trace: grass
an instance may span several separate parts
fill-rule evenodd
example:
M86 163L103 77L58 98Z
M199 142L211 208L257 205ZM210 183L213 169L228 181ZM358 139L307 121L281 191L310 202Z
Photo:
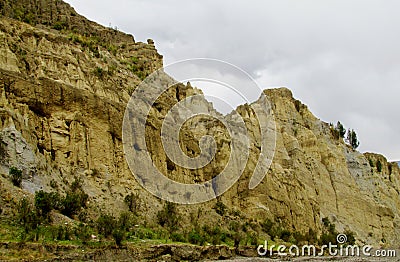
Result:
M4 220L0 222L0 260L14 261L27 260L42 260L55 259L58 257L64 257L78 260L92 253L102 250L111 249L115 249L116 245L112 238L102 238L99 235L99 240L91 240L85 243L77 239L74 235L71 240L53 240L50 236L51 226L43 227L45 233L40 237L39 241L23 240L19 237L24 230L19 224ZM121 245L125 248L145 251L150 247L158 245L193 246L200 246L184 242L174 241L168 238L164 238L164 233L162 229L152 229L140 226L133 231ZM225 242L221 242L221 246L226 246L231 249L235 247L233 241L230 239ZM274 241L268 241L268 246L280 244ZM265 244L260 239L258 244ZM203 245L207 247L207 243ZM274 250L278 249L275 246Z
M2 220L0 223L0 241L18 242L19 241L19 237L23 231L23 229L19 226L14 224L14 222L3 219Z
M97 240L88 239L84 242L79 239L75 229L71 228L68 240L56 240L54 230L58 226L46 225L40 225L38 230L39 234L39 239L35 241L35 230L25 235L23 227L17 222L12 220L12 218L4 218L0 223L0 260L38 260L53 259L55 255L63 257L79 258L91 253L95 253L100 250L113 249L117 247L115 241L110 237L106 238L96 233ZM122 243L123 248L131 248L141 250L145 250L152 246L161 245L192 246L207 246L212 243L213 235L206 235L206 229L200 229L206 241L201 245L188 243L186 232L181 233L185 238L184 242L173 240L167 230L160 227L150 228L143 226L137 226L127 231L126 236ZM216 245L227 246L230 250L236 246L231 235ZM244 237L241 241L240 247L255 247L247 243L247 240ZM268 246L283 243L269 240ZM257 244L264 244L264 240L258 239ZM54 253L55 249L58 252Z

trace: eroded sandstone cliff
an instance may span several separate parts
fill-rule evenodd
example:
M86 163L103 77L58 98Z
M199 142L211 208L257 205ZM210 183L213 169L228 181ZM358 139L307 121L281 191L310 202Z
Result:
M13 214L12 204L26 192L33 193L38 190L65 192L74 177L82 178L84 191L89 195L89 212L94 216L101 210L117 213L127 209L123 198L132 192L136 192L140 200L140 211L144 221L154 224L156 212L161 209L163 202L143 189L133 177L124 158L121 129L124 111L131 93L146 76L162 66L162 56L158 54L151 39L147 44L134 41L132 37L113 29L104 28L81 17L66 4L60 1L18 1L20 6L4 2L1 7L3 16L0 21L0 126L2 205L11 208L5 208L2 215L9 216ZM306 232L311 228L319 232L322 228L321 218L329 217L339 231L352 230L359 241L369 244L398 246L400 242L400 171L397 164L388 162L383 156L370 153L361 154L333 136L330 126L317 118L285 88L264 90L265 95L270 99L275 116L277 135L275 156L270 169L261 184L253 190L248 189L248 182L258 158L260 131L249 104L236 109L245 121L251 145L249 162L239 181L219 198L230 210L239 211L242 221L263 221L268 217L294 231ZM177 181L188 183L204 182L212 178L223 169L229 158L229 138L224 128L218 121L207 119L195 119L186 126L181 134L182 147L187 155L194 156L199 153L198 138L205 134L214 135L218 149L214 160L204 168L194 171L182 168L171 163L160 145L160 130L163 118L172 105L185 98L202 92L188 85L178 84L169 89L156 103L147 124L147 144L155 165L169 177ZM190 227L191 216L201 208L203 212L197 216L202 223L223 224L225 220L212 209L216 200L204 204L180 206L183 227ZM17 167L23 171L22 191L12 186L8 178L9 167ZM31 20L27 21L18 16L22 5L24 13L33 13ZM214 108L205 100L200 100L199 106L212 112ZM379 160L382 166L378 169L376 164Z

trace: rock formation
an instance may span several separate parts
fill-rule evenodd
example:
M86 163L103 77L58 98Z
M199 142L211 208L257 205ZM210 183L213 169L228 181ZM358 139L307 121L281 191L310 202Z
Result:
M5 206L6 195L12 193L18 198L27 192L32 193L39 190L64 192L75 177L81 177L85 191L89 196L89 212L94 215L100 210L119 212L126 209L123 197L132 192L138 193L141 203L140 210L144 220L151 224L163 202L143 189L133 177L124 158L121 129L126 104L138 84L153 71L162 67L162 57L157 51L152 40L147 43L135 42L132 36L88 21L62 1L25 1L5 2L1 3L0 36L0 166L2 193L1 204ZM277 135L275 155L270 169L261 184L253 190L248 189L249 178L259 155L259 129L249 105L238 106L237 111L245 121L250 141L250 159L239 181L219 198L229 209L239 211L244 220L262 221L268 218L281 223L293 231L306 232L311 228L321 232L321 219L328 216L339 231L352 230L359 241L367 244L397 246L400 242L400 170L397 163L389 163L384 156L370 153L361 154L333 136L330 125L316 118L301 102L293 98L291 91L285 88L264 90L265 95L270 99L275 116ZM169 160L160 144L160 130L163 118L171 107L183 98L202 93L188 85L178 84L170 88L156 103L148 121L146 131L147 145L155 165L169 177L179 182L198 183L208 181L223 169L229 158L229 138L222 125L211 119L195 119L187 124L181 133L182 148L189 157L199 153L198 138L207 133L215 137L217 146L216 158L204 168L194 171L177 166ZM205 211L201 216L202 221L221 223L221 217L212 210L216 200L204 204L180 206L181 214L194 214L200 207ZM8 179L9 167L17 167L23 171L22 191L15 191ZM199 105L212 112L214 108L205 100L201 100ZM10 205L1 215L11 215L13 211ZM190 224L190 215L182 219L183 226ZM382 167L377 167L378 160Z

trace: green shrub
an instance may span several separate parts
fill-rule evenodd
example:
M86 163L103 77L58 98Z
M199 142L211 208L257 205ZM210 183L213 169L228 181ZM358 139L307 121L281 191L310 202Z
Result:
M326 217L322 219L323 227L323 232L319 239L319 244L324 245L326 245L330 243L335 244L337 244L337 240L336 239L338 232L336 231L335 224L331 223L329 219L329 218Z
M271 219L266 219L261 225L263 231L269 235L270 235L271 231L272 230L274 225L273 221L269 220Z
M58 193L53 192L49 193L45 192L42 190L35 192L35 208L36 208L38 212L43 218L48 219L50 211L54 209L60 209L60 197Z
M131 62L134 64L138 64L139 63L139 59L136 57L131 57Z
M297 244L301 242L306 241L307 236L301 233L302 232L294 231L296 232L291 232L291 235L288 242L295 244Z
M93 72L99 79L103 79L105 75L105 71L100 67L96 67Z
M176 208L176 204L167 201L162 210L160 210L157 214L157 218L158 222L162 227L166 227L169 231L171 233L177 230L180 217Z
M107 50L115 56L117 54L118 48L117 46L110 44L109 44L107 48Z
M146 228L139 228L134 231L134 236L140 239L156 239L157 235L153 230Z
M373 159L369 159L369 163L370 167L374 167L375 166L372 160Z
M125 231L128 231L131 226L133 222L133 219L132 214L131 214L127 212L122 212L119 217L118 222L118 227Z
M324 233L320 236L319 243L321 245L329 245L329 243L333 244L337 244L336 236L338 235L329 233Z
M83 41L83 37L82 36L71 33L70 35L69 33L68 39L72 41L73 43L77 44L81 44L85 41Z
M382 172L382 164L380 160L378 159L376 164L377 170L379 173Z
M285 241L285 242L289 242L291 235L292 235L290 231L285 229L284 229L281 231L280 232L279 238Z
M62 31L60 30L66 29L68 24L65 22L62 21L58 21L53 24L53 29L57 30L58 31Z
M121 213L119 219L115 219L112 215L108 214L101 214L98 218L96 222L96 226L98 233L106 237L112 236L118 246L121 246L121 242L125 239L126 235L130 228L131 227L132 217L130 213L124 212L126 213Z
M40 217L37 215L36 211L25 197L24 199L23 197L17 205L18 218L19 224L20 222L23 227L26 234L27 233L33 230L36 230L39 225L41 221Z
M71 218L74 214L75 216L81 208L86 207L86 202L88 198L87 194L83 192L67 192L66 196L65 197L62 201L62 208L61 213Z
M224 216L226 213L227 209L226 205L222 202L221 201L217 201L214 207L213 208L216 212L218 214L222 216Z
M269 235L273 241L274 240L277 238L281 238L282 231L283 229L279 226L274 226L271 230L269 234Z
M71 33L68 37L69 40L76 44L80 44L83 49L82 50L87 48L89 51L93 53L96 58L100 58L99 47L100 42L101 40L99 38L95 37L90 37L90 38L77 34Z
M351 245L355 245L355 241L356 241L354 234L355 233L349 230L345 230L344 233L347 237L347 241L346 244Z
M70 189L67 193L65 197L61 197L57 192L52 192L48 193L41 190L35 193L35 206L38 215L46 219L49 219L49 214L53 209L58 210L63 214L70 217L77 214L82 208L86 207L86 203L88 196L82 189L82 183L80 179L76 179L72 183ZM80 218L84 218L84 213L80 214Z
M14 186L21 187L22 181L22 171L18 169L15 167L11 167L9 171L9 174L11 178L11 182L12 182Z
M99 233L105 237L107 237L111 236L117 224L115 218L112 216L108 214L101 214L97 220L96 222L96 226Z
M133 57L129 60L131 61L125 61L126 65L127 64L129 65L127 66L130 71L136 75L142 80L144 80L147 76L147 74L145 72L146 65L146 61L139 60L137 57Z
M81 240L83 244L85 244L89 242L91 238L91 230L89 226L85 225L82 223L81 222L75 230L75 234L79 240Z
M174 233L171 234L171 237L172 241L179 242L186 242L186 240L184 236L182 234L174 232Z
M305 236L305 240L310 244L315 244L317 241L317 234L314 230L310 228L308 232Z
M330 222L328 217L324 217L323 219L322 217L322 222L324 227L327 228L330 226Z
M214 226L210 234L211 238L210 242L214 245L218 245L225 240L226 240L226 234L222 232L221 228L217 225L215 226Z
M71 240L71 236L70 229L67 227L60 225L58 227L57 225L55 232L55 236L54 238L60 241L67 240Z
M191 244L202 245L204 245L205 241L205 239L197 230L193 229L191 230L193 231L189 232L188 239Z
M78 178L76 178L71 184L70 189L67 193L65 197L61 201L61 213L65 215L70 217L77 214L81 209L86 207L86 203L88 199L88 195L83 191L82 186L82 180Z
M120 247L122 244L122 242L125 238L125 231L119 228L117 228L113 230L112 235L115 241L116 245Z
M226 234L221 230L220 226L216 225L213 227L212 227L208 225L204 225L202 228L202 232L200 231L202 233L202 237L203 237L205 241L212 243L214 245L218 245L222 243L220 242L226 241Z
M246 243L251 245L253 246L257 246L258 242L258 234L255 232L248 232L246 235Z
M232 236L233 242L234 240L234 245L235 249L238 249L240 245L240 244L244 238L244 236L242 232L240 231L235 231Z

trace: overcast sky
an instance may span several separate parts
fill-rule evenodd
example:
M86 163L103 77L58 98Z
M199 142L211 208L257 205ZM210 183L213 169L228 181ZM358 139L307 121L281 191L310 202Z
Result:
M164 57L164 65L179 60L200 57L219 59L233 64L247 71L263 89L270 87L285 86L292 90L295 97L305 103L316 116L326 122L335 122L339 120L347 127L354 128L359 136L361 152L370 151L384 154L390 160L400 160L400 123L399 119L400 77L400 0L326 0L322 1L308 0L263 0L255 1L207 0L198 1L190 0L118 0L110 1L88 0L83 1L67 0L78 12L95 21L106 26L111 25L134 35L136 41L144 42L149 38L155 40L156 47Z

